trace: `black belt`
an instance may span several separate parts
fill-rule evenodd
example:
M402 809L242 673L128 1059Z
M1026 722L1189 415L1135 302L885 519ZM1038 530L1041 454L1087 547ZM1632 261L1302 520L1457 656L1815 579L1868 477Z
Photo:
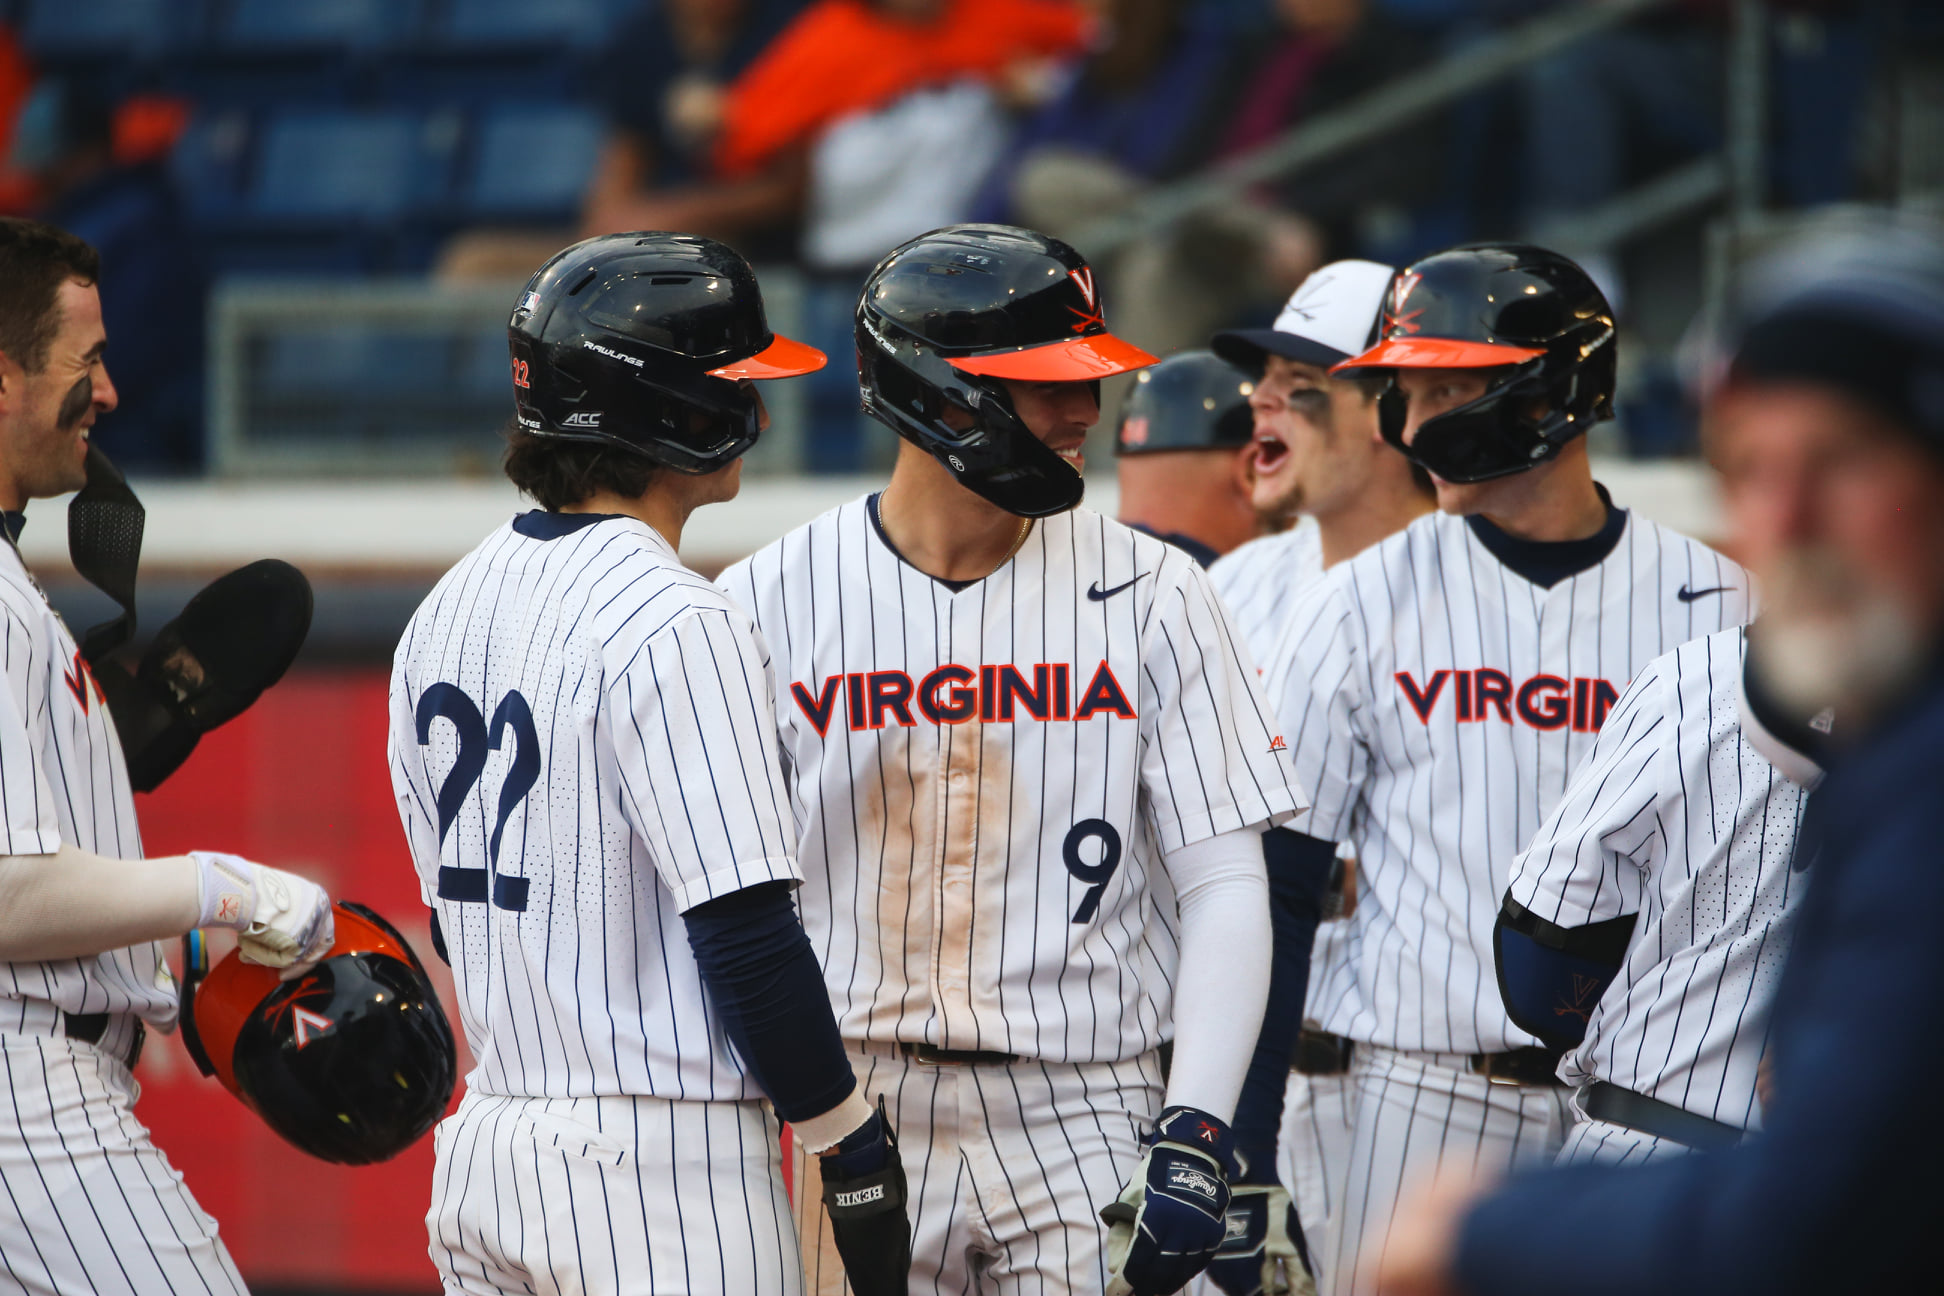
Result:
M109 1013L78 1014L63 1012L63 1029L67 1037L86 1043L98 1045L105 1035L112 1018ZM115 1055L132 1071L140 1057L145 1040L145 1026L138 1021L134 1026L132 1038L125 1055Z
M1580 1104L1590 1118L1675 1142L1694 1149L1712 1150L1736 1146L1744 1138L1744 1131L1726 1123L1690 1112L1660 1100L1601 1081L1595 1081L1580 1091Z
M1318 1029L1303 1027L1299 1031L1292 1057L1292 1071L1311 1076L1326 1076L1346 1074L1350 1069L1353 1047L1352 1040Z
M1471 1072L1484 1076L1492 1083L1540 1087L1564 1087L1556 1073L1561 1054L1542 1047L1530 1046L1524 1048L1493 1053L1472 1054L1469 1059Z
M1019 1062L1019 1055L994 1051L942 1049L928 1044L900 1041L897 1046L901 1055L921 1065L1005 1065Z

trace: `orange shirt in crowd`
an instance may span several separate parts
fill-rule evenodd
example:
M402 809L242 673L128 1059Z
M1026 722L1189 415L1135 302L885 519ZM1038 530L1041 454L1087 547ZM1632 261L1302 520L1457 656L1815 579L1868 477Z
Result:
M1089 19L1071 0L948 0L940 17L925 23L899 19L862 0L819 0L803 12L731 86L715 162L723 178L743 177L842 117L883 106L920 87L948 84L971 77L996 77L1016 61L1077 52L1089 33Z

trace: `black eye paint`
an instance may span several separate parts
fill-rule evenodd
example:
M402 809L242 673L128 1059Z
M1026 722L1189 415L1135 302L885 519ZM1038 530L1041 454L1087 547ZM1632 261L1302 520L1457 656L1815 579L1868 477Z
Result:
M92 406L93 400L92 374L84 374L71 388L64 398L58 413L58 426L64 430L76 427Z

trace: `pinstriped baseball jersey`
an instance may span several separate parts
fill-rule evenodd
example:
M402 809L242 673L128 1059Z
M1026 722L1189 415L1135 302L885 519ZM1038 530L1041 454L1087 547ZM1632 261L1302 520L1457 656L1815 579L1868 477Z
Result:
M705 1100L760 1097L708 1012L680 914L700 902L765 881L795 879L794 834L778 769L770 680L747 616L686 567L654 529L631 518L528 513L499 528L443 578L411 620L396 655L391 687L390 757L395 791L425 898L435 909L450 952L460 1012L477 1065L467 1083L474 1092L535 1097L638 1095Z
M0 854L51 854L63 845L111 858L140 858L142 847L123 754L105 700L68 630L46 600L11 544L0 546L0 648L5 687L0 689ZM85 958L0 964L0 1033L25 1030L45 1012L22 1000L41 1000L73 1013L131 1012L164 1029L172 1028L177 1014L176 988L158 943L145 943Z
M1300 591L1323 572L1319 527L1306 515L1285 531L1251 540L1220 558L1207 569L1211 583L1229 611L1236 629L1259 666L1263 663Z
M1358 903L1349 921L1349 958L1333 967L1312 1000L1326 1008L1326 1030L1407 1051L1491 1052L1535 1043L1504 1012L1492 968L1491 933L1513 860L1560 798L1623 687L1651 660L1688 639L1745 622L1749 612L1749 579L1739 566L1692 540L1630 515L1603 561L1547 588L1532 583L1498 561L1465 518L1433 513L1327 572L1292 613L1264 677L1313 808L1289 826L1322 839L1354 842L1360 863Z
M1575 1084L1600 1079L1742 1128L1756 1121L1755 1083L1772 995L1787 955L1793 908L1807 882L1791 865L1806 794L1744 741L1736 695L1745 652L1745 632L1734 628L1685 644L1646 667L1619 701L1564 796L1512 870L1510 894L1542 918L1572 928L1632 913L1639 915L1624 968L1592 1011L1583 1044L1565 1062L1561 1075Z
M790 768L806 881L800 904L846 1038L1008 1052L1062 1062L1116 1061L1143 1053L1167 1036L1176 954L1172 899L1160 853L1224 832L1285 821L1302 803L1246 654L1197 564L1177 549L1083 508L1036 523L1017 554L990 576L955 591L905 563L879 531L868 499L837 508L724 572L720 584L750 611L774 655L783 755Z

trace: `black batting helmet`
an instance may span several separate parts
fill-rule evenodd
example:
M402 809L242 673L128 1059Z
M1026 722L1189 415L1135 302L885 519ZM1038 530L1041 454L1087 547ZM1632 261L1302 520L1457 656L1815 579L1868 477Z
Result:
M1122 409L1115 444L1117 454L1126 455L1175 450L1212 449L1237 449L1253 441L1253 416L1247 401L1254 388L1254 376L1208 350L1182 352L1138 373Z
M508 322L513 385L519 425L532 434L618 445L680 472L705 473L723 467L752 446L759 433L758 397L742 380L781 378L813 372L827 361L820 351L770 332L755 275L745 259L724 244L694 235L640 231L586 239L553 256L529 281Z
M199 932L187 937L181 1020L185 1044L202 1073L214 1076L288 1142L321 1160L354 1165L388 1160L420 1138L443 1114L456 1084L456 1052L451 1026L417 956L396 929L368 907L341 901L334 907L335 940L329 953L301 978L281 983L277 969L243 963L235 951L204 975Z
M1083 478L1019 421L1003 381L1091 382L1156 363L1154 357L1107 332L1094 271L1074 249L1057 239L1017 227L973 224L938 229L894 249L869 275L857 305L856 333L864 410L941 461L965 487L1020 517L1042 517L1066 511L1083 497ZM955 430L943 417L954 406L974 419L969 430Z
M1379 398L1380 427L1384 438L1437 477L1454 483L1476 482L1517 473L1554 458L1566 444L1612 414L1616 344L1613 312L1600 290L1580 266L1558 253L1520 243L1471 244L1434 255L1407 267L1393 280L1376 345L1332 370L1363 368L1503 368L1505 372L1484 396L1423 422L1409 447L1404 445L1405 399L1394 384Z

